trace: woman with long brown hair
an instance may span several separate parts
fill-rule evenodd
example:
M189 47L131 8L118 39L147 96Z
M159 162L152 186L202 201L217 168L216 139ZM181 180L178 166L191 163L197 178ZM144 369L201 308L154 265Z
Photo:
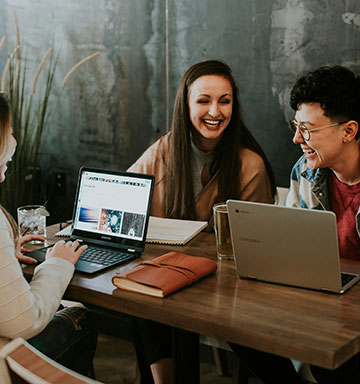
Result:
M273 202L276 190L272 169L262 149L244 123L239 97L239 92L230 68L223 62L212 60L198 63L189 68L182 78L175 99L171 130L150 147L129 169L129 171L154 174L156 178L151 215L174 218L207 220L211 221L213 203L225 201L231 198L269 203Z
M274 176L270 165L263 151L244 123L238 89L229 66L217 60L210 60L195 64L186 71L180 83L175 100L171 130L156 142L130 167L128 171L155 174L155 185L151 213L155 216L184 219L205 220L209 222L208 231L213 231L212 207L215 202L224 202L229 198L267 203L273 203L276 190ZM141 331L148 360L156 383L170 383L171 358L170 331L166 331L165 327L151 322L139 321L138 324Z
M60 241L48 250L45 261L35 269L33 279L29 284L23 275L19 260L30 262L34 260L24 255L23 245L27 242L36 239L45 241L45 237L30 235L19 238L15 222L0 204L0 348L11 339L18 337L23 338L46 355L60 363L83 374L87 374L92 366L92 359L95 351L97 336L87 315L87 309L83 307L65 308L59 311L60 302L74 271L74 265L87 246L80 247L78 242L68 242ZM15 152L16 146L16 141L12 133L10 107L4 95L0 93L0 182L4 181L8 163ZM10 383L5 363L0 361L0 383Z

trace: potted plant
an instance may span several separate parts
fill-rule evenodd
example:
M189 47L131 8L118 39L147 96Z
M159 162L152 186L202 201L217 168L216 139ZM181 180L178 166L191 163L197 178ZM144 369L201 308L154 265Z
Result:
M6 64L2 72L0 83L0 91L6 94L12 109L12 126L17 143L17 149L12 160L12 164L5 181L0 190L0 201L13 216L18 206L37 203L43 203L48 199L46 187L40 171L39 159L41 144L48 117L49 97L54 91L54 76L58 59L53 57L53 49L49 48L38 65L32 76L28 74L27 61L22 55L22 47L16 13L14 10L14 21L16 33L16 46L8 57ZM76 71L87 62L98 56L100 52L95 52L72 67L63 79L62 88L66 85ZM0 54L6 39L4 35L0 41ZM38 86L40 76L45 77L42 86Z

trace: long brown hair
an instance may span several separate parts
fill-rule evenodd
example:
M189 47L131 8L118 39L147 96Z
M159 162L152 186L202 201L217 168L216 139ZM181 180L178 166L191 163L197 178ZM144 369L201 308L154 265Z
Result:
M212 75L222 76L230 82L233 92L233 107L231 119L214 151L213 161L210 168L212 175L219 170L218 177L218 201L225 201L231 198L238 199L239 183L239 178L233 176L239 174L240 167L239 152L240 148L248 148L261 156L265 164L270 182L273 197L276 192L275 178L270 164L260 146L245 125L239 98L239 91L229 66L221 61L211 60L195 64L188 69L181 80L176 96L171 127L168 159L165 204L165 213L168 218L197 219L196 207L191 168L191 133L192 125L189 114L188 101L189 88L193 82L201 76Z
M9 147L8 149L9 142L9 138L12 134L11 125L11 112L9 104L4 94L0 93L0 164L4 164L8 155ZM11 215L10 215L2 205L0 205L0 209L2 210L9 222L14 236L14 240L18 236L17 231L17 227L15 222Z

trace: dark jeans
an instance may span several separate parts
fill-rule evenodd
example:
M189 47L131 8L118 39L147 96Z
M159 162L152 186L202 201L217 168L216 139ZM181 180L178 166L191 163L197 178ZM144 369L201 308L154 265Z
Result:
M62 365L84 375L88 374L92 368L92 363L97 343L97 332L91 314L86 308L76 307L70 307L58 311L52 320L44 330L36 336L28 340L31 345L50 358Z
M251 372L266 384L300 384L305 383L296 371L290 359L285 358L238 345L230 344L234 351ZM310 366L312 374L319 384L356 384L360 383L360 354L356 355L336 370L330 370L313 366Z
M159 360L163 358L167 358L172 357L172 331L171 327L158 323L152 321L139 318L134 318L134 322L136 323L139 334L140 340L141 340L145 355L145 360L147 365L150 365Z

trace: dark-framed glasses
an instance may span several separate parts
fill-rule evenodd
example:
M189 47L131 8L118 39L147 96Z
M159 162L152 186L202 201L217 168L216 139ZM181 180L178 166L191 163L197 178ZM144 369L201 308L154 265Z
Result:
M309 129L306 125L305 123L301 123L295 120L290 120L289 123L289 127L292 132L295 135L298 129L300 133L305 141L309 141L311 137L311 132L312 132L320 130L331 127L339 126L346 123L348 121L344 121L336 123L335 123L325 126Z

